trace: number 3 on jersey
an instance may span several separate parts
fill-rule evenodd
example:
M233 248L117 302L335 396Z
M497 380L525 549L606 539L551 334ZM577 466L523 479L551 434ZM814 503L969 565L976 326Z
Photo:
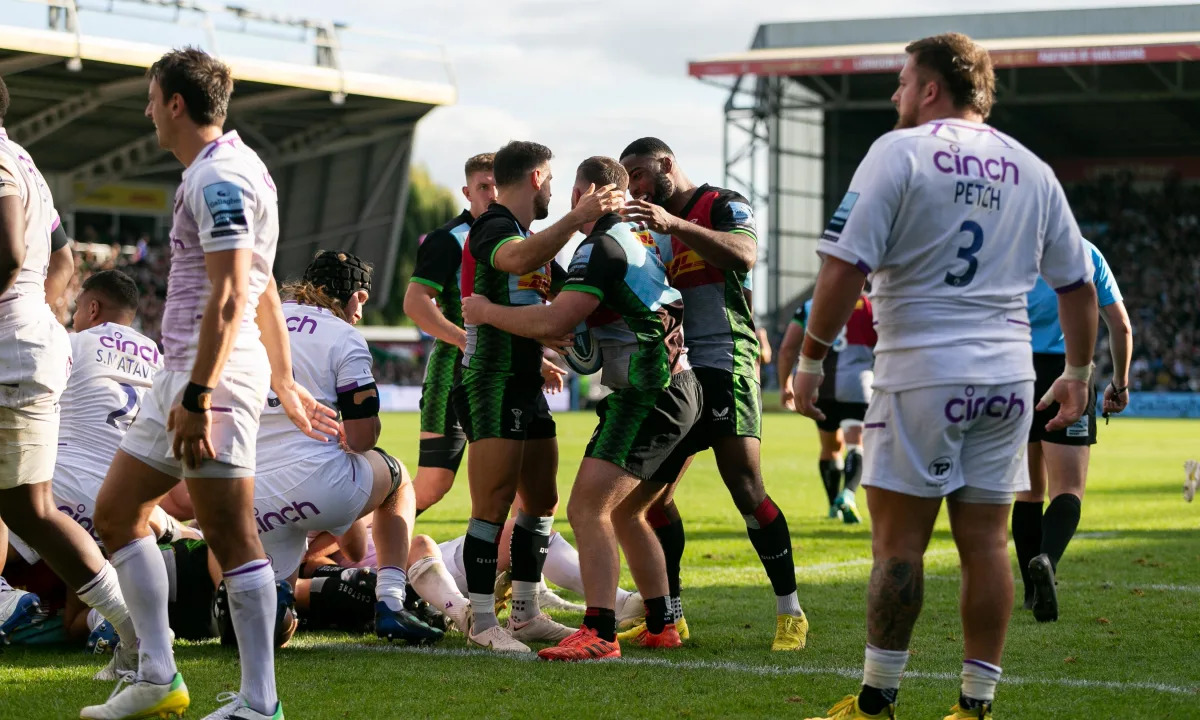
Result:
M960 274L955 274L948 271L945 276L944 282L953 287L964 287L973 281L978 268L978 261L975 255L982 247L984 240L983 230L978 223L970 220L963 222L959 230L960 233L970 233L972 237L971 245L959 248L957 252L957 258L967 261L967 268Z
M124 383L119 383L126 397L126 402L124 406L108 414L106 421L108 425L125 432L132 421L132 417L118 425L117 420L126 416L132 411L136 404L138 399L136 390L131 385Z

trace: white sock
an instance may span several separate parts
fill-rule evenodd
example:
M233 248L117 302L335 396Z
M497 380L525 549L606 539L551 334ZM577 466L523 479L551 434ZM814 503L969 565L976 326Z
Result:
M379 569L377 576L376 596L378 601L384 602L391 611L398 612L403 608L405 600L405 586L408 581L404 570L395 566L384 566Z
M131 645L137 642L137 634L128 607L122 594L118 574L112 565L106 562L99 573L78 591L79 599L93 609L89 613L89 629L93 630L106 618L114 627L123 641L126 637ZM99 615L101 620L92 625L91 620L92 613Z
M229 600L231 617L237 637L241 672L240 697L255 711L272 716L278 703L274 673L274 630L276 615L277 595L273 570L268 559L258 559L223 574Z
M495 593L469 593L469 603L471 607L473 617L472 622L472 634L478 635L484 631L499 624L495 610Z
M104 577L107 567L90 583L78 593L81 600L100 611L114 626L123 642L137 641L139 652L138 679L155 684L169 684L177 671L171 648L171 637L168 616L168 584L166 567L153 536L144 536L113 552L111 564L120 583L115 599L107 589L109 583ZM119 615L109 616L106 606L110 607L120 601L120 592L128 589L126 618Z
M87 615L86 621L89 632L93 632L100 625L106 621L101 614L94 609L90 609Z
M777 602L777 614L786 615L798 616L803 614L798 598L797 592L793 592L785 596L776 596Z
M885 650L866 645L863 684L880 690L898 689L901 677L906 665L909 655L907 650L901 651Z
M1003 671L1000 667L982 661L971 659L964 660L961 676L962 680L962 695L967 698L988 702L993 702L996 687Z
M669 599L670 607L674 620L678 621L684 617L681 597L677 596L671 596Z
M459 591L457 585L442 561L433 557L425 557L412 564L410 568L409 582L423 599L439 610L444 610L454 606L468 604L467 600Z
M624 603L633 593L622 589L618 587L616 591L615 600L615 607L618 609L622 607Z
M546 579L558 586L567 589L580 595L584 595L580 568L578 551L559 533L554 533L551 537L547 550L547 555L542 573Z
M512 585L512 607L510 618L516 622L527 622L541 613L538 597L539 582L519 581L513 580Z

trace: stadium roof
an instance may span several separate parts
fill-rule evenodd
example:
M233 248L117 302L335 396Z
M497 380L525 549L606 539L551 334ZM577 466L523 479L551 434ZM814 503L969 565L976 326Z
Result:
M1200 60L1200 32L1183 33L1152 33L1117 35L1082 35L1051 37L980 39L980 43L991 52L994 67L1001 68L1056 67L1060 66L1190 61ZM848 45L754 49L741 53L689 62L689 74L698 77L745 74L798 76L873 73L900 71L905 61L904 47L907 41Z
M40 168L68 184L81 182L90 187L127 178L178 181L178 164L158 148L152 125L143 117L147 88L144 72L165 50L166 46L60 30L0 25L0 75L10 88L11 106L4 123L10 136L35 152ZM236 83L227 125L243 132L274 168L341 147L361 145L383 135L411 132L412 124L435 106L456 102L454 84L308 64L221 54L234 72Z

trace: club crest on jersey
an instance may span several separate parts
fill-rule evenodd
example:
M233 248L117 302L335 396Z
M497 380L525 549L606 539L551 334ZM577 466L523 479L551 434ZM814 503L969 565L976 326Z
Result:
M753 220L753 213L752 209L747 203L737 202L730 202L728 205L729 212L733 221L740 224L745 224Z

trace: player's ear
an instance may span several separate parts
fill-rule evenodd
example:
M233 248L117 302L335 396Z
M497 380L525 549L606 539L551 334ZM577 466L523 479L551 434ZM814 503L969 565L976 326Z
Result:
M674 164L674 159L669 156L662 156L659 160L661 170L663 174L669 174L672 172Z
M469 202L471 201L470 190L468 186L462 186L461 191L465 199Z

